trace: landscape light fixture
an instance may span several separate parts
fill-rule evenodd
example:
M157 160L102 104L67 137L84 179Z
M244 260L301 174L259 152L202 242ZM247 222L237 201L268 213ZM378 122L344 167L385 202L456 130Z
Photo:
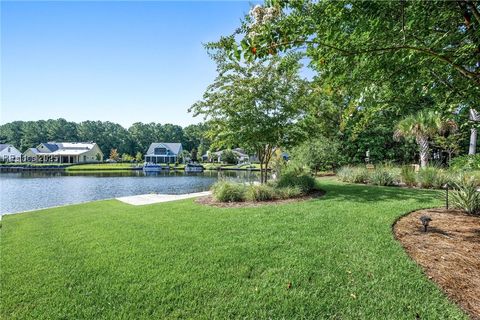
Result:
M445 205L447 210L449 209L449 185L447 182L444 186L444 187L446 191Z
M433 220L428 216L423 215L423 216L420 217L421 222L424 228L424 232L427 232L427 227L428 229L429 223Z

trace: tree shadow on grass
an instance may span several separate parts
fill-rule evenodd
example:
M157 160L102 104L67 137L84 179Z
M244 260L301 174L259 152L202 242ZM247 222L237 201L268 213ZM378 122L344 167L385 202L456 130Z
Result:
M348 201L360 203L367 203L383 201L414 201L420 204L429 203L433 200L440 200L444 198L443 192L439 190L413 189L397 187L383 187L359 184L329 184L328 186L324 186L326 191L326 198L342 201Z

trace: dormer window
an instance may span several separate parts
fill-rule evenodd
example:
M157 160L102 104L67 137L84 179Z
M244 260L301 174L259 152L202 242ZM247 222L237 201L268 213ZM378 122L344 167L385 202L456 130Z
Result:
M157 155L166 155L167 153L167 149L163 147L159 147L154 149L154 154Z

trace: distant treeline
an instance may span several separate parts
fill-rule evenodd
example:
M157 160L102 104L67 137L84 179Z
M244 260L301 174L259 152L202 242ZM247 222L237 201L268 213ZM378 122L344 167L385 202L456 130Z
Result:
M133 124L127 129L119 124L106 121L84 121L79 123L71 122L61 119L55 119L32 121L15 121L0 126L0 143L7 143L12 144L23 152L28 148L35 147L42 142L54 141L59 142L85 142L92 141L98 144L105 156L109 155L111 149L117 149L118 153L134 155L138 152L145 153L151 142L173 142L182 143L184 149L190 151L195 148L200 152L206 152L210 146L210 142L204 136L207 129L205 124L198 124L190 125L184 128L178 125L154 123L144 123L138 122Z

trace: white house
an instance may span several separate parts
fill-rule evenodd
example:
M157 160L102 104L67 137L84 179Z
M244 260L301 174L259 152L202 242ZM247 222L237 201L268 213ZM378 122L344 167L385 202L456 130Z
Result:
M30 148L24 152L23 157L24 161L42 163L77 163L98 162L103 159L103 153L96 143L90 142L64 142L58 143L56 142L40 143L36 148Z
M150 163L174 163L178 162L179 156L183 150L182 143L171 143L159 142L157 143L152 143L144 156L145 162Z
M0 162L20 162L22 156L21 152L12 145L10 144L0 144Z
M239 148L236 148L231 150L235 155L237 158L237 163L240 163L238 164L249 162L256 161L256 157L250 157L243 149ZM209 154L202 155L202 160L205 161L216 162L220 163L222 155L226 150L222 150L220 151L212 152Z

